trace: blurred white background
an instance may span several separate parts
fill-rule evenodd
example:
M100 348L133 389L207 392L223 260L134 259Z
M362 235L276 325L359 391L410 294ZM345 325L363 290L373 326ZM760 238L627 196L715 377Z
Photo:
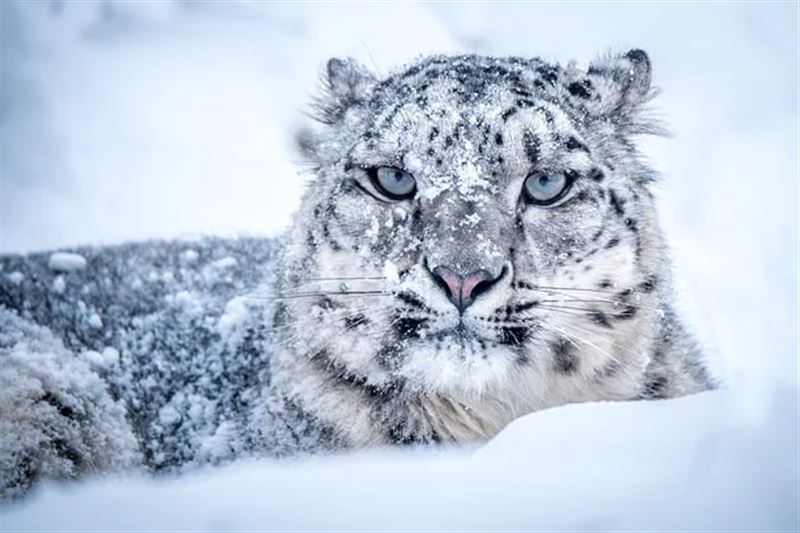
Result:
M308 177L297 174L291 142L327 57L352 56L381 73L420 55L437 52L533 55L564 63L573 58L585 66L594 56L610 50L645 49L653 61L655 83L663 92L654 103L674 137L643 139L644 149L664 178L657 188L662 219L673 252L680 305L708 351L713 369L731 391L735 410L742 424L763 425L777 390L798 395L798 9L796 2L634 3L304 3L149 1L2 2L2 46L0 247L3 253L198 234L279 234L287 225ZM797 408L781 413L782 429L797 428Z

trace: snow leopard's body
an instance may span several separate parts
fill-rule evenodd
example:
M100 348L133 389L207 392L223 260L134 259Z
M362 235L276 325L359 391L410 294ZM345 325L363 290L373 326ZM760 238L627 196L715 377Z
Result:
M214 459L248 451L279 454L293 450L332 449L382 444L486 441L518 415L569 402L670 397L702 390L710 385L697 349L672 311L668 264L649 186L654 174L639 158L632 136L655 131L642 112L651 95L649 58L640 50L594 63L587 71L547 64L537 59L434 56L379 80L355 63L331 60L326 77L327 91L318 102L319 127L300 141L317 177L308 189L287 240L271 295L267 305L250 305L249 335L227 335L215 330L258 285L254 280L226 291L213 284L201 288L220 295L204 320L174 321L178 331L205 330L204 343L179 342L183 361L197 361L190 376L178 376L143 409L140 387L120 387L119 368L137 368L139 378L155 384L167 373L173 346L161 344L162 365L126 362L146 355L131 333L117 364L103 376L128 414L116 419L132 421L135 439L123 434L118 449L137 442L126 465L142 453L149 466L169 466ZM537 172L568 176L571 187L551 205L533 204L523 193L527 177ZM405 197L388 196L374 181L374 168L393 167L414 178L414 191ZM5 318L49 327L58 317L26 310L23 300L0 299ZM192 394L215 406L199 437L189 424ZM171 433L164 420L189 428L176 447L159 445ZM63 324L53 329L75 354L83 347ZM44 402L59 413L58 391L46 391L25 405ZM241 388L234 403L224 387L208 387L208 380ZM4 489L10 492L7 472L16 459L3 452ZM3 397L0 423L9 423L9 400ZM10 365L9 345L0 343L5 368ZM202 374L210 353L217 363ZM231 377L241 373L251 377L240 382Z

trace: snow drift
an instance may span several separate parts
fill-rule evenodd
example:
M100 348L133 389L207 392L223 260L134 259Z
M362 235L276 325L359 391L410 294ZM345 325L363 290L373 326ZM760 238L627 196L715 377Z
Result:
M3 509L3 530L79 530L83 531L180 530L656 530L788 531L797 529L796 498L797 473L794 440L798 425L785 423L795 411L793 391L781 390L764 418L755 423L742 421L728 391L710 392L674 400L653 402L580 404L548 410L519 419L479 451L376 452L295 462L248 461L175 479L113 478L39 490L32 502Z

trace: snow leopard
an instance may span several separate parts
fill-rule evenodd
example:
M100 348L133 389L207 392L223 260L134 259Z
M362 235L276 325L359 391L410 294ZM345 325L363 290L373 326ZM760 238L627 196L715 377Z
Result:
M83 473L139 467L159 472L250 455L275 456L390 445L476 445L488 441L515 418L543 409L576 402L672 398L714 387L699 347L674 310L669 261L652 190L657 175L639 151L639 136L664 132L649 107L653 97L651 61L643 50L601 56L586 68L550 63L538 58L436 55L423 57L387 74L376 73L351 59L330 59L323 73L321 91L313 104L314 123L296 137L311 178L289 231L280 239L174 241L2 258L0 365L5 392L0 399L2 492L7 496L22 494L39 478L71 478Z

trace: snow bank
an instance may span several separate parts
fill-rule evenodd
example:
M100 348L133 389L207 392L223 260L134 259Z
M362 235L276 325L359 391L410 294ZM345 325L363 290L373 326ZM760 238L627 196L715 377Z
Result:
M48 265L51 270L65 272L80 270L84 269L86 266L86 259L79 254L66 252L57 252L52 254L51 254Z
M670 401L573 405L541 412L516 421L486 446L476 451L370 453L286 463L248 462L173 479L151 480L139 477L105 479L67 487L51 486L39 491L27 505L6 507L2 526L7 530L79 530L83 531L154 530L606 530L796 530L799 525L797 513L797 413L794 393L783 389L758 425L744 423L732 407L729 391L719 391Z

